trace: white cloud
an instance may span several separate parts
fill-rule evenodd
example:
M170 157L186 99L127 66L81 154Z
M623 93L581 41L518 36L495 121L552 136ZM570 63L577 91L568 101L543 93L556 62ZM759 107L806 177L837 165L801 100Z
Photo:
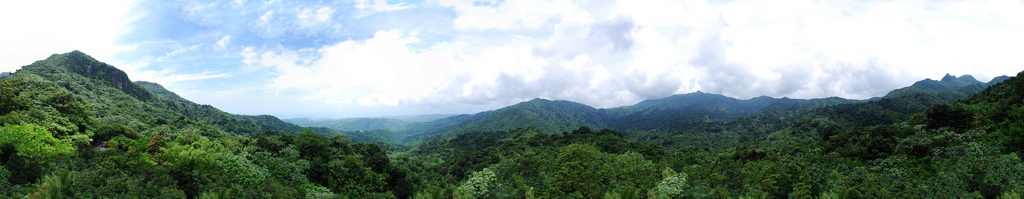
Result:
M258 18L264 23L269 23L273 14L273 10L269 10L262 15Z
M398 31L380 31L372 38L365 41L348 41L321 48L317 51L323 58L307 64L297 63L300 58L293 52L265 52L259 58L259 64L276 67L282 74L274 81L279 89L313 89L313 98L348 102L353 101L370 106L379 104L396 105L403 101L415 100L431 90L431 86L438 85L437 78L444 74L435 74L420 62L426 57L411 52L405 45L418 42L416 37L405 35Z
M599 1L538 0L500 1L437 0L433 2L452 9L456 14L449 37L437 40L415 26L377 31L369 38L340 41L322 40L326 45L303 49L290 49L280 46L251 46L238 53L250 70L274 69L273 87L282 93L305 93L304 99L347 107L429 106L437 110L464 105L495 108L535 97L570 100L600 107L628 105L647 98L656 98L699 90L742 98L761 96L808 98L835 96L860 99L883 95L887 91L926 77L937 78L946 73L974 75L980 79L1019 72L1024 52L1024 11L1020 1L979 1L938 3L911 1L855 2L797 0L784 2L756 1L711 2L697 0ZM305 5L274 11L259 11L268 31L311 32L318 33L337 32L342 13L355 12L357 19L368 13L414 8L410 5L371 0L356 1L356 11L336 9L340 6Z
M219 72L206 72L187 74L176 74L176 71L172 70L164 70L160 71L146 71L139 74L140 77L149 77L144 79L146 81L158 83L166 87L170 87L175 85L179 83L200 80L231 77L232 75L227 73Z
M229 43L231 38L231 35L226 35L216 42L217 46L221 48L225 48Z
M494 29L511 33L527 35L550 34L552 28L568 15L581 14L588 14L575 5L568 1L529 0L505 1L495 6L478 4L478 1L470 0L439 0L440 5L452 7L459 15L454 22L453 28L458 30L481 31Z
M296 9L296 18L293 23L297 26L298 30L303 30L311 32L315 32L320 31L325 28L329 29L332 24L330 18L331 20L331 14L335 11L330 7L325 6L314 10L313 8L304 8Z
M129 29L125 25L135 18L128 16L130 9L137 3L133 1L104 1L100 2L82 1L59 1L42 0L38 1L0 1L0 28L0 47L0 71L13 71L36 60L45 59L49 54L69 52L73 50L80 50L100 60L108 60L113 54L132 50L134 46L130 44L118 44L117 40L120 35Z
M389 4L387 0L355 0L355 8L362 10L383 11L393 11L407 9L414 7L404 3L393 4Z
M290 51L278 49L246 49L247 62L276 67L282 74L274 82L279 89L307 89L311 94L307 99L321 100L327 103L379 106L466 104L491 104L501 106L535 97L572 100L601 107L628 105L640 100L700 90L743 98L761 96L809 98L833 96L864 98L879 96L891 89L908 85L913 81L939 73L985 73L988 77L1018 71L1022 59L1011 55L1024 53L1024 42L1016 36L1023 32L1021 22L1005 18L1020 16L1010 8L1022 5L1001 3L983 4L979 7L963 6L929 7L922 2L897 2L865 3L798 1L781 4L777 2L747 1L723 3L698 1L589 2L549 1L506 1L495 4L482 4L471 1L441 0L439 4L452 7L459 15L452 27L461 31L450 40L437 42L424 49L410 48L422 41L415 34L399 30L379 31L370 39L337 43L316 50L317 57L301 57ZM964 69L967 64L983 64L991 70ZM979 15L997 7L1007 13ZM308 58L314 60L304 64L294 61ZM963 13L951 16L943 13Z
M334 11L331 7L321 7L316 11L316 15L315 18L320 21L323 22L325 22L329 20L331 15Z

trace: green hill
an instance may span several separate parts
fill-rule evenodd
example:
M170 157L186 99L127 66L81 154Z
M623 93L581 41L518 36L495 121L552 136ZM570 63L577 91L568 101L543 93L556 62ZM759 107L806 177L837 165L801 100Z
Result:
M0 80L0 198L45 197L94 198L194 198L223 190L222 194L245 198L277 197L286 198L300 198L310 194L342 190L335 179L350 179L365 183L359 189L345 188L352 197L367 197L384 192L409 195L411 189L404 177L405 173L388 163L385 152L379 145L352 142L373 142L386 145L395 140L389 131L341 131L324 128L303 128L268 115L250 116L226 113L208 105L200 105L184 99L155 83L133 82L117 68L98 61L77 50L35 62ZM328 168L342 170L346 172L327 172Z
M610 116L610 126L616 129L627 130L646 130L678 126L701 121L713 121L746 116L761 110L780 99L765 97L759 97L746 100L740 100L720 95L697 92L688 94L676 95L660 99L642 101L636 105L605 110Z
M486 132L470 132L424 142L398 159L407 160L411 172L430 182L442 182L425 192L462 195L468 186L460 186L454 190L443 189L445 184L482 182L495 185L486 193L492 196L570 198L743 198L748 197L775 198L1008 198L1020 196L1024 179L1024 165L1019 154L1024 147L1024 80L1014 76L950 105L935 94L962 89L950 86L930 93L921 92L908 95L863 101L830 98L807 100L781 99L759 112L742 117L715 121L694 122L678 137L662 137L645 142L629 138L626 133L610 130L593 131L585 127L562 134L549 134L533 128ZM690 142L681 147L669 147L692 137L720 136L706 143ZM921 117L887 118L913 112ZM644 135L673 136L661 132ZM728 139L747 139L737 143Z
M970 75L965 75L957 77L948 74L938 81L927 79L916 82L913 85L891 91L882 98L892 98L923 93L930 94L935 96L944 103L951 103L957 100L965 98L971 94L979 92L988 86L1003 80L1005 80L1006 76L997 77L988 83L981 82L977 80Z
M157 84L148 82L132 82L122 70L98 61L78 50L63 54L55 54L45 59L23 67L12 76L14 79L43 84L50 82L57 82L55 90L66 90L82 100L84 105L90 110L91 116L96 118L101 123L109 125L117 124L129 127L136 131L141 131L147 126L177 123L192 123L209 125L220 131L203 132L212 135L218 135L226 133L233 133L243 135L252 135L268 131L297 134L303 131L303 127L283 122L272 116L249 116L230 114L208 105L196 104L179 96ZM325 128L313 128L314 131L327 135L346 135L359 142L387 141L393 140L392 135L364 135L366 133L338 131Z
M792 125L827 125L841 127L836 130L902 122L914 114L922 113L937 104L949 104L985 89L990 83L979 82L970 75L955 77L948 75L940 81L926 79L904 88L893 90L884 97L868 100L852 100L835 97L815 99L800 99L759 97L746 100L741 100L720 95L699 92L643 101L631 106L606 109L598 109L577 103L537 99L491 111L439 120L429 125L417 123L408 124L397 136L404 142L411 143L476 131L490 132L532 127L538 128L541 132L554 133L572 130L569 126L588 126L594 128L608 128L621 130L637 139L650 142L659 142L666 146L730 147L758 139L772 132L784 129L795 130ZM995 77L992 82L1002 81L1008 77Z
M444 138L463 133L478 131L496 131L532 127L538 128L542 132L555 133L572 130L576 127L583 126L592 126L596 128L606 128L606 116L602 110L578 103L566 101L554 101L542 99L534 99L529 101L523 102L496 110L483 112L471 115L456 116L421 124L415 123L406 126L402 134L408 136L402 141L409 142L415 142L438 138Z

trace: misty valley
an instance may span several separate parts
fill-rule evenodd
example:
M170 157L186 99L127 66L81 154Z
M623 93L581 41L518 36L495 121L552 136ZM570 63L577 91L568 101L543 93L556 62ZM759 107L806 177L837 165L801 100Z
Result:
M981 81L967 75L921 80L876 98L858 100L835 97L808 99L761 97L738 99L715 93L697 92L641 101L633 105L601 109L571 101L534 99L498 109L471 114L339 119L282 119L269 115L244 115L228 113L212 106L194 103L156 83L131 80L125 72L79 51L53 55L0 76L0 198L484 198L995 198L1024 198L1024 94L1024 72Z

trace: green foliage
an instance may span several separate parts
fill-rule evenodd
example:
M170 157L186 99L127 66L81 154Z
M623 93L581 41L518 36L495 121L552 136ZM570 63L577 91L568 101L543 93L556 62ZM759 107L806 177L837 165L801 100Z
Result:
M604 199L638 199L642 196L640 196L640 191L639 189L627 188L621 192L613 191L609 192L605 194Z
M70 185L69 172L65 172L59 176L55 175L47 175L43 180L43 184L37 186L35 192L35 193L29 195L28 198L51 199L56 199L65 198L65 195Z
M215 191L205 192L198 198L205 199L222 199L231 198L231 190L229 189L220 189L219 191Z
M981 189L987 193L994 194L1016 190L1024 188L1024 163L1016 153L1010 153L1012 154L1002 155L993 159L988 169L984 169L985 173L981 183L982 184Z
M684 192L689 188L690 184L687 184L687 177L686 173L678 173L670 168L666 168L662 173L663 178L661 182L660 182L650 191L649 196L653 198L680 198L687 194Z
M0 144L12 144L18 155L27 157L34 161L45 163L49 163L55 161L61 157L74 154L76 150L69 139L57 139L48 131L39 126L32 124L25 125L11 125L0 127Z
M838 192L831 191L825 192L821 194L820 199L847 199L851 197L849 191L844 191L846 190Z
M496 186L496 174L488 168L484 168L484 169L478 172L474 172L470 178L468 179L460 186L454 191L453 196L455 198L461 199L468 198L486 198L491 195L490 191Z
M921 113L917 113L912 115L911 116L908 121L908 124L915 125L925 124L927 119L927 115Z
M585 197L591 198L600 197L598 194L602 193L599 181L605 177L602 172L594 172L601 170L601 166L605 164L605 160L600 152L593 145L585 144L572 144L560 148L557 157L555 161L552 186L552 194L556 196L567 196L573 193L582 194L586 194Z
M447 198L445 195L446 189L435 189L437 190L429 191L426 190L418 192L414 197L413 195L413 199L443 199Z
M997 198L1000 199L1024 199L1024 194L1022 194L1023 190L1020 192L1017 191L1019 190L1010 190L1005 192Z
M956 129L964 129L970 127L972 117L970 113L955 107L944 104L937 104L928 110L927 114L929 121L927 128L932 129L936 129L942 127L948 127Z
M11 172L9 170L2 166L0 166L0 194L4 194L12 192L12 185L9 180L11 176Z

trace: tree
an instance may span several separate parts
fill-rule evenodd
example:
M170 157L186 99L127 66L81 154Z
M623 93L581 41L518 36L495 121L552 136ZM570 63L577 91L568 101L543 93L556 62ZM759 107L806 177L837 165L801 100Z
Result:
M461 186L457 188L453 194L453 197L458 199L469 198L485 198L490 195L490 190L496 186L496 182L497 178L495 173L488 168L484 168L483 170L478 172L474 172L471 177L464 182Z
M68 156L74 154L76 150L73 146L71 140L54 138L50 132L40 126L33 124L25 125L9 125L4 127L0 127L0 144L9 144L13 145L18 155L30 158L31 160L42 163L48 163L53 161L62 156Z
M649 193L650 198L682 198L686 194L685 192L690 186L687 182L687 173L678 173L670 168L666 168L662 173L663 178Z
M306 129L295 138L295 143L301 153L301 156L308 158L329 158L328 155L330 155L327 147L329 144L329 140L325 136L317 134L310 129Z
M602 172L602 166L605 162L601 152L599 152L595 146L588 144L571 144L560 149L555 161L551 194L549 197L566 197L570 194L576 193L583 194L587 198L597 198L602 196L600 194L605 192L600 184L607 175Z

